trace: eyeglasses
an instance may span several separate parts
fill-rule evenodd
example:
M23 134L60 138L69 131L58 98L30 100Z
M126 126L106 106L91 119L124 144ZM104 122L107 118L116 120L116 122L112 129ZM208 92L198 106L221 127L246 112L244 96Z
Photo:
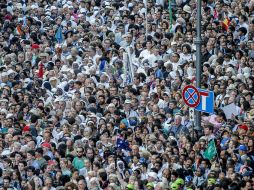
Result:
M77 151L77 153L83 153L83 151Z

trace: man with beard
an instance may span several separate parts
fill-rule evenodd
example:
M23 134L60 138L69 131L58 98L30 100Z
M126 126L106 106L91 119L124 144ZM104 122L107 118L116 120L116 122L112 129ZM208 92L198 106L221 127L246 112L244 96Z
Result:
M105 96L103 95L99 95L98 97L97 112L101 113L102 114L103 114L106 106Z
M118 110L119 108L119 110L123 108L122 107L120 103L120 97L116 96L113 96L111 100L111 104L112 102Z
M185 171L183 171L185 175L191 175L192 177L193 173L192 168L193 162L191 158L187 158L184 162L183 169Z
M94 150L91 148L87 148L86 153L86 158L89 159L92 163L94 159Z
M82 147L78 147L80 148L77 148L76 153L77 153L75 158L73 159L72 164L74 168L79 170L85 167L84 160L85 162L85 159L83 155L84 155L84 149Z
M127 118L136 117L138 118L138 116L137 112L133 110L131 104L131 100L127 100L129 99L125 100L123 110L124 113L126 114Z

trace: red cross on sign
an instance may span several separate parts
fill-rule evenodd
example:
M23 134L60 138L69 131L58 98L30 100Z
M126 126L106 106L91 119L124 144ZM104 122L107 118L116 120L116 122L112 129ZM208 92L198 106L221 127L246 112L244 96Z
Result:
M184 100L185 104L192 108L193 108L197 107L200 102L200 93L196 87L190 85L186 85L188 86L185 86L182 92L183 102Z

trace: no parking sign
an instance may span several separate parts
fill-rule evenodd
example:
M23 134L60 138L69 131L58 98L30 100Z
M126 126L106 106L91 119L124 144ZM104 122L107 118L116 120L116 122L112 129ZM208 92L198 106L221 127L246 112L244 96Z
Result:
M214 92L196 88L196 87L190 85L186 85L188 86L185 86L182 92L183 102L184 100L185 104L192 108L194 108L199 111L210 113L213 113L214 109Z
M199 92L194 86L187 85L189 86L185 86L183 90L182 95L184 101L189 107L193 108L197 107L200 101L200 97Z

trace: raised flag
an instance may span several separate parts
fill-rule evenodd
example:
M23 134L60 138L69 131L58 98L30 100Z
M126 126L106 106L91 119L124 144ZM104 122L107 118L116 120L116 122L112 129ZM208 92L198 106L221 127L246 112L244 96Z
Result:
M106 71L107 61L104 59L100 61L99 68L100 73L105 72Z
M23 16L23 26L27 27L25 26L27 26L26 20L26 16Z
M39 67L38 78L43 78L43 64L41 63L40 62Z
M222 23L223 27L225 31L229 31L228 30L230 23L230 19L228 17L224 19Z
M130 52L128 48L127 52L129 53L124 53L123 55L124 65L124 69L125 79L124 83L125 87L127 85L131 85L133 83L134 79L134 74L132 64L130 57Z
M214 14L213 15L215 20L219 19L218 18L218 13L216 9L214 9Z
M123 138L122 137L118 137L117 140L116 145L117 143L117 148L119 149L128 150L126 151L131 151L131 149L129 145L129 142Z
M214 140L211 140L208 144L208 145L203 155L204 157L205 158L211 160L212 160L217 153L217 152Z
M55 35L55 37L58 43L62 43L63 41L62 27L60 26L59 26Z
M18 24L16 28L16 30L17 34L21 36L21 38L24 34L24 31L22 29L21 24Z

